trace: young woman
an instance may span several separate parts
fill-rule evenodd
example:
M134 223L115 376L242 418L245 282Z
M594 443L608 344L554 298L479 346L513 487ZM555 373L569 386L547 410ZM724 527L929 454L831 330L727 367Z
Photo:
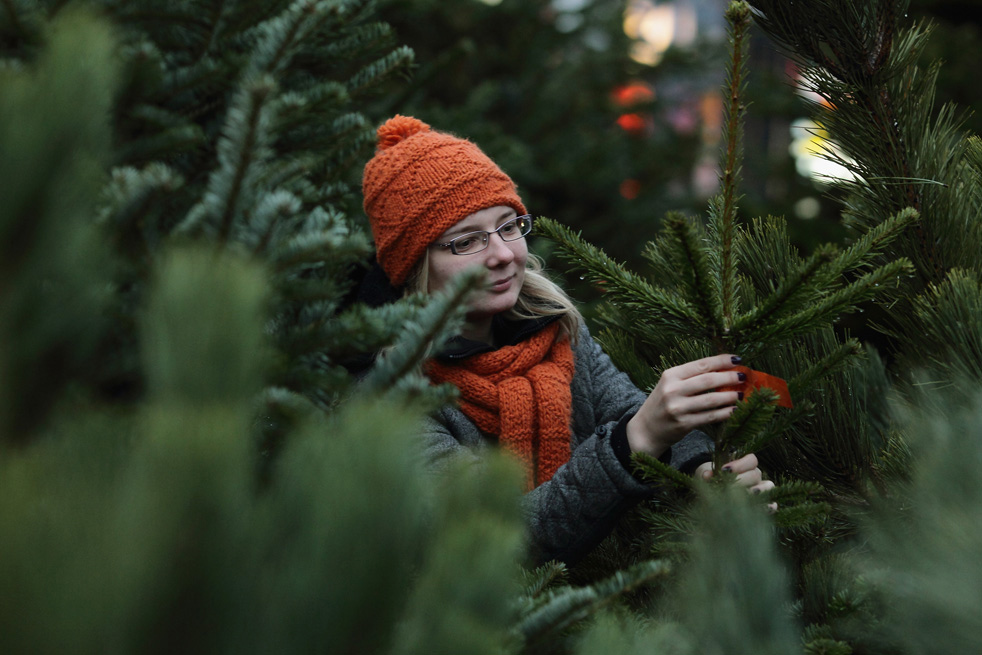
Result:
M427 456L436 468L452 459L478 460L496 444L515 454L526 467L529 489L524 501L533 556L540 561L556 559L572 564L600 542L628 508L652 494L652 488L633 474L630 454L644 451L682 471L708 478L711 440L695 428L726 419L734 409L739 393L713 390L739 382L742 374L732 370L740 358L721 355L698 360L664 371L657 386L647 395L638 390L599 348L567 294L541 273L541 263L529 253L525 239L533 223L510 178L472 142L433 129L413 117L395 116L378 129L378 150L365 167L363 179L364 207L372 227L378 268L367 276L360 294L374 304L402 293L436 291L465 269L483 270L488 283L469 300L463 333L429 363L426 372L435 383L450 382L460 389L460 403L443 408L428 420L421 436ZM740 483L753 490L769 489L773 483L763 480L755 456L749 455L728 464Z

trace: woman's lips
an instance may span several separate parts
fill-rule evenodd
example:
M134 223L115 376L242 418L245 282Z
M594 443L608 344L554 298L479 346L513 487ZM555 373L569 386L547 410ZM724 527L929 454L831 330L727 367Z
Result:
M510 276L498 281L491 284L490 289L491 291L500 292L508 290L510 287L515 276Z

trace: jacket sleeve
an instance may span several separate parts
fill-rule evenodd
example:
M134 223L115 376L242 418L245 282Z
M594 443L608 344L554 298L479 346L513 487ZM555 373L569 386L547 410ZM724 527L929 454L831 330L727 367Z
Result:
M626 437L626 425L647 397L610 360L583 326L575 349L576 367L573 384L572 451L570 461L558 470L552 479L525 495L525 507L533 554L539 562L555 559L571 563L582 557L608 535L625 512L640 501L653 495L653 487L639 480L631 473L629 448ZM712 443L708 435L694 431L672 447L661 459L678 469L689 472L711 457Z
M654 493L653 487L635 478L629 467L630 453L627 447L625 426L647 397L635 387L626 375L617 369L584 327L574 351L576 364L572 386L571 459L556 471L551 479L526 494L523 501L531 555L535 563L555 560L574 563L604 539L627 510ZM453 459L463 458L480 462L482 450L493 444L458 409L447 407L426 423L423 444L427 461L436 468ZM709 458L712 443L706 435L697 432L689 435L666 453L663 460L682 470Z

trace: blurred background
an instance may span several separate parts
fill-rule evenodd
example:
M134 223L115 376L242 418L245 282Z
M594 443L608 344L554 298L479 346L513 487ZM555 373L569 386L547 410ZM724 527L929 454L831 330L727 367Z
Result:
M563 221L633 269L641 269L641 246L654 235L666 210L703 215L708 197L716 192L726 55L725 0L397 0L384 6L380 16L395 27L397 40L414 48L418 65L412 78L386 89L368 115L380 122L394 113L413 114L437 128L476 140L515 180L530 212ZM833 147L809 118L808 100L795 91L796 67L759 32L754 32L750 50L741 213L745 220L768 214L787 217L794 241L807 251L816 243L846 239L826 180L842 173L815 153L823 147ZM955 102L967 112L979 103L982 91L975 81L976 55L982 42L982 4L974 0L911 0L909 18L930 21L936 28L925 59L943 59L938 102ZM569 280L578 299L589 305L596 293ZM966 128L982 133L979 116L966 115ZM536 246L548 260L547 243Z

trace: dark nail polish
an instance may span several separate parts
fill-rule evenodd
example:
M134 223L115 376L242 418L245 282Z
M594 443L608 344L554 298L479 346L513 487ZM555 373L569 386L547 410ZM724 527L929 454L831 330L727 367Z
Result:
M738 401L742 401L744 398L744 393L742 392L738 392Z
M745 382L747 378L746 374L742 372L738 372L738 380L741 382Z
M722 471L728 473L732 472L732 468L729 466L724 466L723 468L722 466Z
M761 490L757 488L755 488L752 490L753 494L760 494L761 492Z
M738 365L742 362L742 358L739 356L733 356L732 355L731 360L734 365Z

